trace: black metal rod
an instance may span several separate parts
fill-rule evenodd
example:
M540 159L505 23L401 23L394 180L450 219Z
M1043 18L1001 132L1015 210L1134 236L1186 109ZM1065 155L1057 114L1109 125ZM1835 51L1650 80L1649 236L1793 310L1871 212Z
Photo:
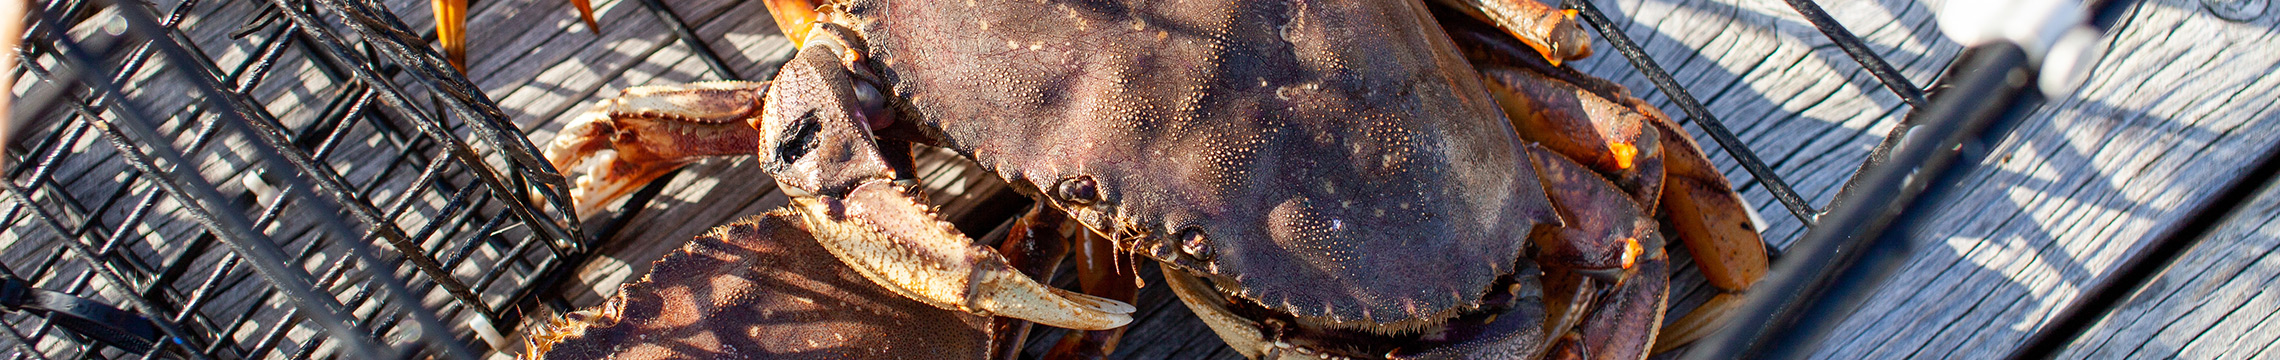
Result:
M1747 302L1730 315L1734 324L1704 340L1688 357L1694 359L1724 359L1735 358L1800 359L1810 355L1822 337L1913 254L1913 236L1950 186L1978 162L2005 131L1987 132L1988 128L2006 129L2038 104L2039 96L2027 89L2032 79L2026 52L2013 44L1999 43L1968 48L1941 79L1955 85L1954 90L1939 94L1920 116L1924 124L1905 134L1891 161L1862 175L1859 190L1875 199L1901 199L1886 203L1859 202L1840 205L1824 216L1825 221L1792 245L1767 278L1755 286Z
M1833 19L1814 0L1786 0L1790 6L1806 18L1809 22L1883 84L1890 91L1915 108L1922 108L1928 106L1922 90L1904 76L1866 45L1842 24Z
M639 0L642 4L682 41L717 74L724 80L744 80L725 60L709 47L707 43L679 16L671 10L668 5L659 0Z
M1600 34L1680 108L1715 141L1733 157L1803 224L1813 226L1819 213L1787 184L1771 167L1767 165L1719 120L1677 82L1634 42L1630 39L1589 0L1563 0L1563 6L1577 10Z

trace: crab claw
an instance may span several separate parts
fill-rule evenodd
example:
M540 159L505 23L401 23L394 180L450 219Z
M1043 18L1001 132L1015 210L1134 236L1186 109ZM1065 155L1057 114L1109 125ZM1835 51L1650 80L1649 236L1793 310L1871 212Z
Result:
M759 113L769 83L728 81L654 87L637 87L624 90L619 97L607 100L570 122L544 150L545 157L558 169L571 171L584 164L593 164L593 168L575 180L570 194L577 215L583 217L599 212L603 206L683 165L706 157L748 155L758 145L758 134L745 120Z
M889 181L870 181L858 186L844 198L818 197L796 197L795 204L808 214L808 225L816 230L818 242L864 277L903 296L941 308L978 314L1012 317L1052 326L1083 330L1113 329L1129 323L1135 307L1122 302L1053 288L1034 281L1010 265L1002 255L967 238L908 193L909 189Z
M1045 325L1082 330L1105 330L1130 323L1133 306L1122 302L1065 291L1039 284L1013 267L1001 254L964 236L919 198L913 182L908 182L910 150L899 143L881 144L872 129L892 124L875 82L857 75L860 57L849 56L860 38L845 28L820 24L809 31L806 46L780 71L767 95L765 113L750 125L760 133L759 162L804 213L820 244L864 277L906 297L944 309L1023 319Z

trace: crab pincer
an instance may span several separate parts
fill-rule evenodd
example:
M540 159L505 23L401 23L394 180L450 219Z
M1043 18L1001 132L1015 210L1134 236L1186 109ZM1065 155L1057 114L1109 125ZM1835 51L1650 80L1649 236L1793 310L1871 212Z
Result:
M679 167L706 157L750 154L759 143L758 134L744 120L759 114L768 83L728 81L672 86L635 87L624 90L619 97L602 102L567 124L545 150L545 157L558 169L570 170L592 162L592 170L577 179L571 195L577 217L585 217L597 213L612 200L621 197Z
M870 129L888 124L876 88L852 50L857 39L836 25L820 24L808 32L806 44L780 74L768 94L764 114L751 123L760 133L761 163L792 197L825 248L866 278L906 297L944 309L1023 319L1051 326L1087 330L1109 329L1129 324L1134 309L1130 304L1045 286L1018 271L1001 255L958 232L916 196L908 176L909 153L890 154Z

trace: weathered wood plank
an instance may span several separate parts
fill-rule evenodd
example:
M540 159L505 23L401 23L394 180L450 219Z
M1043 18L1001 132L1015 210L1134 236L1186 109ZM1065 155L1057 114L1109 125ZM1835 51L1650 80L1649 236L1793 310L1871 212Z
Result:
M2230 221L2219 225L2208 238L2180 258L2169 271L2154 279L2150 287L2125 304L2083 338L2087 340L2061 356L2077 358L2137 358L2160 357L2209 358L2246 358L2259 347L2237 348L2240 343L2269 344L2280 334L2248 331L2250 327L2271 317L2280 307L2269 293L2275 279L2280 277L2280 257L2271 256L2280 245L2280 193L2267 189Z
M1958 197L1945 203L1945 217L1931 224L1928 241L1902 273L1841 327L1821 354L1832 357L1987 357L2001 354L2077 295L2080 287L2111 268L2115 260L2175 220L2214 188L2238 176L2243 161L2273 144L2271 101L2277 80L2268 75L2277 58L2268 51L2247 50L2274 45L2268 25L2211 21L2196 3L2151 1L2143 3L2113 38L2115 43L2084 90L2059 99L2033 116L1997 151L1989 166L1966 179ZM2210 46L2230 42L2237 46Z

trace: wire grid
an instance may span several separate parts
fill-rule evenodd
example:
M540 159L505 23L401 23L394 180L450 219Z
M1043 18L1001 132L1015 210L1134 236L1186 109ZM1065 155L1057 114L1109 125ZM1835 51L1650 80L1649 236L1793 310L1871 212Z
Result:
M27 312L0 312L0 343L16 358L328 358L475 357L468 344L483 344L513 330L525 307L582 259L583 237L568 210L562 179L491 103L376 4L338 0L108 2L65 0L36 4L24 47L16 120L28 122L8 152L0 237L0 274L28 280L34 287L110 304L152 320L167 335L151 353L130 354Z

